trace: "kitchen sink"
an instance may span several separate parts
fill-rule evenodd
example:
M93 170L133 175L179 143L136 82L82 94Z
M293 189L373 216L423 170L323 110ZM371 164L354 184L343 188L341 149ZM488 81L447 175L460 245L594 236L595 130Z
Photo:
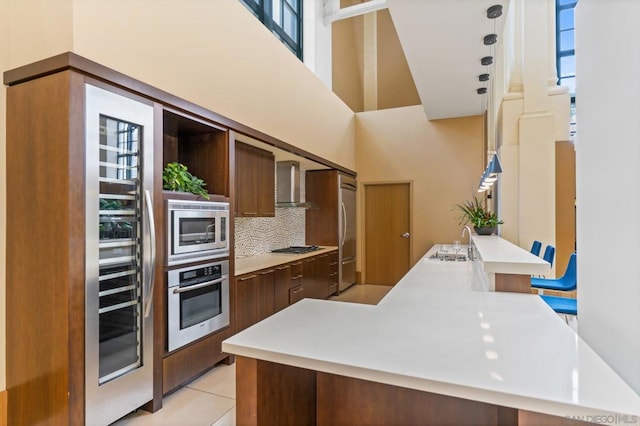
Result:
M451 261L464 262L469 260L467 254L462 252L458 253L449 253L437 252L429 257L431 259L443 261Z

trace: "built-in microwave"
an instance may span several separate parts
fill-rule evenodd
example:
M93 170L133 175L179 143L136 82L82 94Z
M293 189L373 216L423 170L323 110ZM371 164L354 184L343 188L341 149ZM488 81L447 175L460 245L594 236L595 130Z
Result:
M229 203L223 202L194 201L184 200L167 200L167 266L171 266L185 263L224 257L229 255Z

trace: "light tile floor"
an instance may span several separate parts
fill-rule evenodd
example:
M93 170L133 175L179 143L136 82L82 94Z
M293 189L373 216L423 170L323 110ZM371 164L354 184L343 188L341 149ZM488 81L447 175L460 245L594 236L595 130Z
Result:
M155 413L138 410L113 424L119 426L146 426L151 425L182 426L235 426L235 365L220 364L209 372L163 399L163 408ZM330 300L369 304L377 304L392 287L372 285L354 285L337 296L330 298Z

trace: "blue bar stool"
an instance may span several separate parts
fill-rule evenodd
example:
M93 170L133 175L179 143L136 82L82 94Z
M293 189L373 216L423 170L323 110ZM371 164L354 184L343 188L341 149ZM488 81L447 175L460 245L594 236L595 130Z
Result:
M571 315L577 317L577 299L560 297L553 296L541 295L540 297L558 314L563 314L566 323L569 324L569 317L566 315Z
M549 262L552 267L553 263L555 254L555 247L550 245L547 245L544 252L543 259L548 262Z
M540 241L534 240L531 247L530 252L535 255L538 256L540 255L540 250L541 252L542 245Z
M577 278L576 253L572 253L571 255L564 274L561 278L555 279L535 278L531 278L531 285L533 288L562 291L571 291L576 289L577 285L576 276Z

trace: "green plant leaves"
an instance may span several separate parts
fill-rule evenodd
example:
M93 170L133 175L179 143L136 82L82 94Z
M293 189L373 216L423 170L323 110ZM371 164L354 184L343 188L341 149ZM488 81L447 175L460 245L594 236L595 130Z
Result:
M175 162L168 163L163 172L163 188L167 190L176 191L188 192L199 195L208 200L209 198L208 192L203 188L207 185L203 180L196 177L190 173L185 165Z
M484 227L494 227L505 222L498 219L496 213L492 213L485 209L482 200L481 200L474 196L473 200L468 200L461 204L454 205L454 209L460 210L461 214L455 219L458 219L460 225L464 225L470 223L475 227L479 228Z

